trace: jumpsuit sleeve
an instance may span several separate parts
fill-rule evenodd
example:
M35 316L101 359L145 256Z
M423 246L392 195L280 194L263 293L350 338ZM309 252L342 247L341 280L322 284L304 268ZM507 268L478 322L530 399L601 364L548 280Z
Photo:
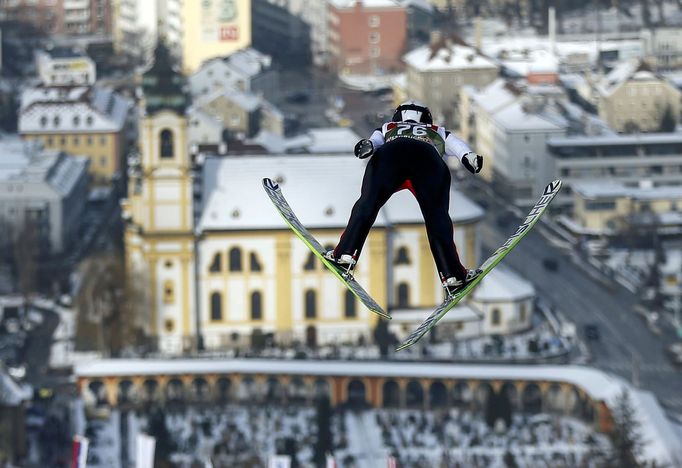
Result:
M444 130L445 138L445 157L455 156L461 161L464 155L474 151L465 142L457 137L451 132Z
M385 139L381 128L377 128L372 134L369 138L373 145L375 150L377 149L385 143Z

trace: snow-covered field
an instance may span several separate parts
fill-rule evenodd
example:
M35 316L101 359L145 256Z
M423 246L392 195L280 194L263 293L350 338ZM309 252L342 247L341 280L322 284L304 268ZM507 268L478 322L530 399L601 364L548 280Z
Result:
M491 429L485 422L482 414L453 408L449 410L429 411L397 409L364 410L358 411L335 409L331 421L335 460L339 468L368 468L386 465L389 456L394 456L399 466L420 467L443 466L499 467L600 466L601 457L611 449L607 436L594 432L590 426L572 418L544 414L532 415L514 414L509 429L500 423ZM267 466L267 461L272 455L284 453L285 438L295 439L296 458L301 467L312 467L313 449L317 434L316 411L313 407L291 406L228 405L224 406L186 407L181 409L165 408L163 418L172 451L171 460L176 467L207 466L223 466L238 467ZM133 463L136 434L149 431L151 425L149 413L130 411L124 419L116 409L109 419L99 419L88 422L88 426L96 427L97 436L92 441L88 466L126 466ZM120 457L122 432L127 435L127 465Z

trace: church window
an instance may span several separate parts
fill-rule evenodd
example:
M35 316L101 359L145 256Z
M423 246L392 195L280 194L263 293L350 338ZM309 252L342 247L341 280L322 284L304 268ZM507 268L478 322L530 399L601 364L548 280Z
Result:
M310 271L315 270L316 258L315 256L311 251L308 255L307 259L303 267L305 271Z
M501 321L501 312L499 308L494 308L493 310L492 308L491 319L491 324L494 325L500 325Z
M209 271L213 273L222 271L222 256L220 252L219 252L214 255L213 260L209 268Z
M169 280L164 281L163 295L164 293L163 300L165 304L173 304L175 301L174 290L174 286L173 281Z
M211 294L210 305L210 316L212 321L218 321L222 320L222 296L220 292L214 292Z
M397 288L397 297L398 295L397 306L400 307L409 307L409 285L406 283L400 283Z
M394 262L396 266L397 265L401 265L402 264L409 265L411 262L409 258L408 249L405 247L400 247L397 252L397 254Z
M250 256L250 267L251 271L255 272L259 272L262 271L262 267L260 261L259 261L256 253L251 251Z
M160 135L160 154L161 158L173 158L174 156L173 133L168 129L164 129Z
M238 271L242 271L242 255L241 250L237 247L233 247L229 252L229 270L233 272Z
M316 294L315 290L307 290L305 293L305 318L312 319L316 318L317 313Z
M347 290L345 292L345 310L344 310L346 318L355 318L357 315L357 304L355 296L351 291Z
M251 320L262 320L262 296L261 292L256 291L251 294Z

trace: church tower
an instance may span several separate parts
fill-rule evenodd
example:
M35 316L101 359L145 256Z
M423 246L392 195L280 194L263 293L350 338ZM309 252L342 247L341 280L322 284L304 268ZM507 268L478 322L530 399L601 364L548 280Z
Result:
M189 104L189 98L184 89L184 79L173 67L172 58L166 46L161 41L154 52L154 63L141 77L141 99L139 126L139 153L129 158L128 198L123 203L123 215L126 222L125 240L126 262L130 278L145 288L146 328L149 335L158 339L159 350L170 353L179 353L194 347L196 335L194 293L195 284L194 263L194 229L192 199L192 161L189 153L187 137L188 121L185 112Z

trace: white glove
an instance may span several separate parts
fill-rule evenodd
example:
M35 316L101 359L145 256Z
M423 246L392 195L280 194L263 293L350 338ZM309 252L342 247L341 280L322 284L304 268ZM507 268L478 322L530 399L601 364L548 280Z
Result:
M473 152L468 152L462 156L462 163L471 173L475 174L480 172L483 166L483 157Z

